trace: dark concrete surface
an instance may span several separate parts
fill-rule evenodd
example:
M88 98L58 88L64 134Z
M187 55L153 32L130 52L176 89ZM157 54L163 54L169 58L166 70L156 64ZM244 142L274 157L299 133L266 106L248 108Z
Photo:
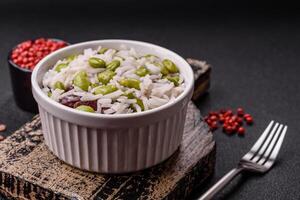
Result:
M60 38L73 43L97 39L120 38L146 41L166 47L185 57L204 59L213 66L211 91L197 103L203 114L215 109L244 107L246 111L253 115L255 122L253 126L248 128L245 137L227 136L219 130L214 133L217 144L217 161L215 174L205 188L201 188L192 195L191 199L196 198L232 168L249 149L257 139L271 119L287 124L289 128L276 165L270 172L262 176L252 176L248 174L240 176L218 195L216 199L268 199L272 200L283 199L300 199L300 127L299 123L300 99L300 18L296 15L288 12L274 11L267 13L263 10L254 13L250 11L238 12L230 10L217 13L213 10L203 12L197 9L185 8L167 12L163 9L148 11L144 13L133 8L116 14L113 9L107 11L102 15L97 12L101 7L79 8L72 10L72 8L60 9L45 12L36 8L28 11L20 9L20 13L10 8L5 12L5 5L2 4L0 18L0 121L7 124L8 129L4 134L8 135L34 116L17 108L14 102L6 60L7 54L11 47L20 42L29 38L44 37Z

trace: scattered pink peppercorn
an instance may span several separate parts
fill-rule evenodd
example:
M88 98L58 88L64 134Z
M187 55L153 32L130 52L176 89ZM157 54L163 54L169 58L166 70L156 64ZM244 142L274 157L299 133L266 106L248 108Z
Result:
M6 130L6 125L1 123L0 124L0 132L2 132Z
M253 117L249 114L245 114L244 109L242 108L237 108L236 112L230 109L222 109L219 111L210 111L208 115L204 117L205 122L209 125L210 129L213 131L217 130L219 128L218 123L221 125L223 132L227 133L228 134L232 134L236 133L239 135L244 135L246 131L244 126L243 128L243 122L245 121L247 125L249 125L253 124Z
M237 132L239 135L244 135L245 133L245 128L243 127L239 127L239 130L238 128Z

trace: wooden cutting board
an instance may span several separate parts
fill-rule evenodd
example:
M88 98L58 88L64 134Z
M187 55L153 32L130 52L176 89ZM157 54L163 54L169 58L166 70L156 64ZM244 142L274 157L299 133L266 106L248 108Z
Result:
M201 117L200 112L191 101L188 107L188 112L181 146L173 156L163 163L149 169L130 174L116 175L105 175L83 171L68 165L61 161L49 151L44 141L41 129L40 119L37 115L32 121L27 123L0 144L0 193L12 199L75 199L81 200L90 199L183 199L189 195L191 191L203 184L214 171L215 159L215 143L213 139L212 134L206 124ZM188 60L194 67L197 82L207 70L201 72L200 67L206 65L202 61ZM203 93L196 84L195 91L198 89L198 94ZM206 86L199 85L207 89L209 85L206 80ZM204 83L205 79L199 82Z

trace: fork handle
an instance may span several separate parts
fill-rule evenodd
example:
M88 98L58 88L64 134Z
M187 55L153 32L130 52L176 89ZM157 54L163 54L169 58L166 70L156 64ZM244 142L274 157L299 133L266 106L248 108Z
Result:
M239 167L237 168L235 168L230 171L224 176L215 184L205 193L197 200L209 200L213 198L214 196L215 195L221 190L234 178L244 169Z

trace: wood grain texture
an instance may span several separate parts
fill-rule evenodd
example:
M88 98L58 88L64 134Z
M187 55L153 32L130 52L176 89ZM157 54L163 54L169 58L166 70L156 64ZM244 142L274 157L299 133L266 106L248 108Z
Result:
M120 175L106 175L88 172L77 169L64 163L51 153L45 145L41 129L40 119L37 115L32 121L27 123L4 141L0 143L0 192L12 199L76 199L80 200L91 199L182 199L188 196L191 191L205 182L205 180L214 172L215 158L215 143L211 133L201 117L200 112L191 101L188 107L187 116L182 143L180 147L173 156L163 163L151 168L135 173ZM203 73L198 74L200 77Z

